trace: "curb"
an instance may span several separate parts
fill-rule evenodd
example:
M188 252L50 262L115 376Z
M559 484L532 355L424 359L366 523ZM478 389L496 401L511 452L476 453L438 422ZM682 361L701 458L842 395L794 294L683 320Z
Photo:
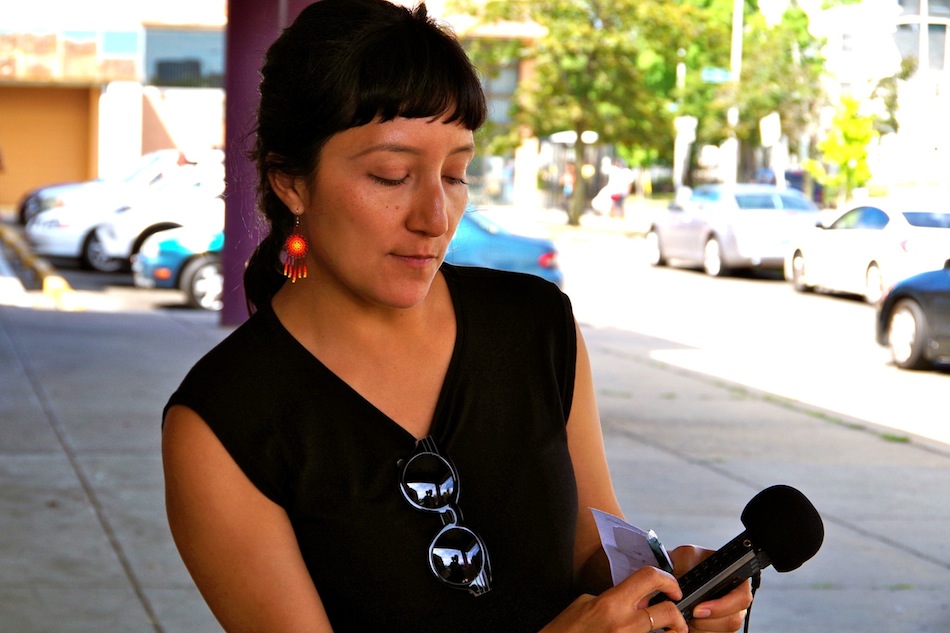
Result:
M0 240L10 248L20 261L21 265L32 270L40 282L42 294L51 301L56 309L71 311L76 309L74 298L75 293L65 278L60 275L48 261L35 255L30 249L18 232L6 226L0 225Z

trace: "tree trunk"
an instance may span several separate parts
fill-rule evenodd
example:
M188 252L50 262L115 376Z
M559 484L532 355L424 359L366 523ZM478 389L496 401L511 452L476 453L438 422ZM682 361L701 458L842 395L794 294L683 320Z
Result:
M581 132L578 131L576 140L574 144L574 155L575 177L574 185L571 197L568 206L568 219L567 224L571 226L579 226L581 216L585 210L586 202L586 184L583 175L584 155L585 157L584 145L581 139Z

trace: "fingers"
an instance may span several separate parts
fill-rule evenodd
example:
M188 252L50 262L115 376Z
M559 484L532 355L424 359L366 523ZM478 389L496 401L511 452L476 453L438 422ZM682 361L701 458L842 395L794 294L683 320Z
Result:
M692 545L681 545L669 552L671 560L674 565L674 574L678 577L690 570L708 557L714 553L714 551Z
M689 630L693 633L707 632L714 633L733 632L742 628L746 612L752 601L751 583L747 580L722 597L700 603L693 609L693 618L690 622ZM690 545L686 545L675 548L670 553L676 575L680 576L700 563L714 553L714 551Z
M646 567L636 572L619 584L587 603L586 627L580 630L588 631L617 630L639 633L665 629L677 633L687 633L688 626L673 602L668 601L654 605L648 606L649 599L659 591L676 599L681 596L679 585L671 575L653 567Z
M646 633L665 630L675 633L688 633L688 626L674 602L667 601L654 605L648 604L650 598L658 592L663 592L675 600L683 595L674 577L652 566L638 571L616 586L605 591L598 596L581 595L563 612L543 629L543 633L590 633L603 632Z
M721 618L710 617L699 619L694 619L689 622L689 633L733 633L742 629L746 615L746 610L740 611Z
M603 595L614 593L622 594L624 600L628 600L630 604L642 609L657 591L663 593L675 601L683 595L678 583L673 576L655 567L648 566L639 570L617 585L602 594Z
M729 632L736 631L742 627L747 611L752 602L751 582L746 581L721 598L700 603L693 610L694 619L690 623L690 631L697 633L702 631L715 632Z
M642 627L635 629L631 629L631 631L644 631L647 633L654 631L669 631L677 633L688 633L688 626L682 615L672 602L667 601L638 610L637 613L641 614Z
M646 567L639 570L615 587L601 595L601 599L616 601L620 610L628 610L633 607L640 621L640 628L630 629L631 631L644 632L668 630L680 633L686 633L688 629L687 624L672 600L649 606L649 601L658 591L675 600L682 596L681 589L673 576L654 567Z

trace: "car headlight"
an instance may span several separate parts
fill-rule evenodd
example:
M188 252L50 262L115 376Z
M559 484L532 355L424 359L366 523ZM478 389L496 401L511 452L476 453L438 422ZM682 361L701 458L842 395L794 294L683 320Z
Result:
M38 208L38 212L46 211L47 210L64 206L64 203L62 199L54 197L42 197L39 201Z

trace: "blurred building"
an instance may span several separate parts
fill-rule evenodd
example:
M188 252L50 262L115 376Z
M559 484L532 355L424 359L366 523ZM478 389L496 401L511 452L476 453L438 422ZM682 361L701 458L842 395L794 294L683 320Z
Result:
M874 94L879 82L900 72L902 62L909 62L915 70L908 79L897 83L896 130L885 130L878 144L872 148L871 163L874 185L890 191L919 186L950 185L950 79L950 48L947 43L950 24L950 0L865 0L861 3L838 6L813 16L814 32L828 40L824 52L830 77L826 88L832 108L843 95L853 96L864 104L868 113L884 115L884 102ZM827 125L831 114L816 122L818 126Z
M223 146L224 97L223 86L227 0L83 0L38 0L31 2L0 0L0 144L6 169L0 176L0 206L13 205L29 188L50 183L89 179L121 172L141 154L158 149L177 148L187 152Z

